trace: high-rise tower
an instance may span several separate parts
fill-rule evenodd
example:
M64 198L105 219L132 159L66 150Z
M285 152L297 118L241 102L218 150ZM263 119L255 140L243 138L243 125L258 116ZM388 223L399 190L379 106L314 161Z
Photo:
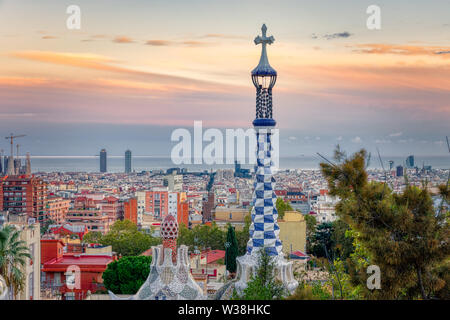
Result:
M131 173L131 160L132 154L130 150L126 150L125 155L125 173Z
M100 172L103 173L107 172L107 154L106 149L102 149L100 152Z
M25 173L27 177L30 177L31 175L31 164L30 153L27 152L26 157L26 166Z
M250 275L256 271L257 265L257 251L264 250L271 256L275 264L277 277L284 285L287 290L292 293L299 284L294 278L292 271L292 262L288 262L284 259L282 251L282 244L279 238L280 229L277 222L278 214L275 204L276 198L274 187L275 182L272 172L273 168L272 153L272 139L276 122L273 118L272 91L277 78L277 71L270 66L267 55L267 44L271 45L274 41L273 36L267 37L265 23L261 28L263 36L257 36L254 41L256 45L261 44L262 48L259 64L251 73L253 83L256 88L256 119L252 122L256 132L257 150L257 161L255 169L255 177L253 197L253 206L251 214L250 238L247 245L247 253L237 259L238 268L236 288L240 293L245 289Z

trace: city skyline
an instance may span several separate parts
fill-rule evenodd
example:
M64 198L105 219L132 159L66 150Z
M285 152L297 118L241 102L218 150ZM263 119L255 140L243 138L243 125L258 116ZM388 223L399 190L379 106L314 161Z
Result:
M297 300L343 301L348 300L450 300L449 183L450 73L449 0L437 0L435 6L416 0L380 1L376 4L358 1L254 0L239 1L175 0L79 0L75 3L53 0L0 0L0 124L0 290L0 300L92 301L115 300L183 300L181 305L163 311L163 315L228 316L277 315L270 301ZM192 300L203 300L204 305L190 306ZM264 302L238 304L236 300Z
M445 137L448 133L450 83L448 21L449 2L439 1L432 7L418 1L379 2L382 18L381 30L367 30L367 4L346 1L338 4L328 1L317 4L295 1L259 2L257 13L251 11L257 2L230 2L226 4L195 1L187 4L177 0L170 3L132 1L132 6L116 1L79 1L82 17L81 30L67 30L66 3L46 0L36 5L30 2L0 1L1 30L0 35L0 61L4 67L0 81L0 113L5 135L14 132L28 134L21 143L23 150L39 156L92 155L103 147L115 154L120 154L129 147L138 155L170 156L170 133L178 127L192 129L194 120L202 120L205 128L249 128L245 120L253 116L253 89L249 76L260 51L251 43L257 33L254 26L266 22L276 36L277 47L269 46L271 62L279 72L276 116L280 130L280 154L288 156L312 155L317 152L331 153L337 142L350 152L363 147L374 153L377 147L386 156L423 155L447 155ZM209 11L208 17L201 16L201 9Z

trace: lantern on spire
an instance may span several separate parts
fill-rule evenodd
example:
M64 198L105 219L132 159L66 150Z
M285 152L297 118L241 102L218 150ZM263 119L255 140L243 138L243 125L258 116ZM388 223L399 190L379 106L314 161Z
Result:
M256 120L252 123L256 126L275 126L275 120L273 120L272 109L272 88L274 87L277 77L277 73L275 69L270 66L267 55L267 44L271 45L275 40L273 36L268 37L266 34L267 28L264 23L261 29L263 35L255 37L254 42L256 45L261 44L262 46L261 55L258 66L252 70L251 74L253 83L257 90L256 105Z

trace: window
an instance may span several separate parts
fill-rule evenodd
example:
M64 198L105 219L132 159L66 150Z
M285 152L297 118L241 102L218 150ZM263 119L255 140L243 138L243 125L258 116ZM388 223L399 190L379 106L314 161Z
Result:
M61 274L59 273L54 273L54 277L53 282L54 286L60 286L61 284Z
M75 300L75 292L68 292L66 294L65 292L64 298L65 296L65 300Z
M31 272L29 275L29 299L31 300L33 299L34 287L34 272Z

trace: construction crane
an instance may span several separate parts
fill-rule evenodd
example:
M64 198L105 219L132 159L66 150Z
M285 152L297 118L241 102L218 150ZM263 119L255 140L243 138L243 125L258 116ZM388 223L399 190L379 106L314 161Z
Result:
M4 138L6 139L10 139L11 156L13 158L14 154L13 156L13 151L14 139L17 138L24 137L27 135L18 135L14 136L11 132L11 135Z

